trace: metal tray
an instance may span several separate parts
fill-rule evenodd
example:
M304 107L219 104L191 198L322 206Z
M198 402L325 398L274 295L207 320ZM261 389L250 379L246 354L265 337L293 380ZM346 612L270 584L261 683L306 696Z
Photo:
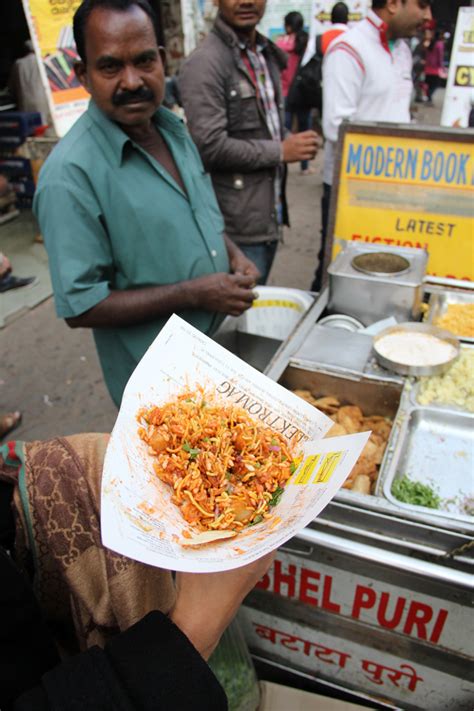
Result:
M329 371L325 371L315 364L314 369L307 365L303 367L297 363L289 363L278 381L282 386L291 390L302 389L310 390L316 397L331 396L338 398L342 405L354 404L360 407L365 416L378 415L391 419L393 423L392 431L389 437L382 462L379 469L379 479L384 469L388 466L395 444L397 430L396 421L403 395L403 383L371 379L361 374L357 375L348 373L344 375ZM361 500L384 501L382 493L369 496L347 490L341 489L336 496L336 500L345 501Z
M463 293L459 291L444 291L432 293L429 300L429 308L426 322L433 324L436 319L444 314L450 304L470 304L474 303L474 293ZM474 344L474 338L454 334L461 342Z
M401 425L390 467L383 477L379 477L377 493L383 493L388 500L401 509L420 512L420 514L453 519L474 524L474 517L465 513L462 505L467 498L474 497L473 461L474 443L474 416L463 413L422 406L408 408L401 420ZM443 508L435 509L404 503L394 497L391 490L393 482L405 475L414 480L433 486L441 498Z
M474 413L453 403L449 403L433 401L426 404L419 403L418 397L422 384L422 380L417 378L407 378L406 392L407 392L410 404L414 407L425 407L469 415L474 416ZM462 344L460 351L460 355L467 350L472 352L474 349L474 345L466 344Z

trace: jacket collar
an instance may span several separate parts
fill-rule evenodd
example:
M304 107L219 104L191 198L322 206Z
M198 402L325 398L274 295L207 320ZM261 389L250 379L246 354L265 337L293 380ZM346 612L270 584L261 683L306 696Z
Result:
M110 151L117 166L121 166L123 159L125 146L133 144L128 135L123 131L117 123L109 119L98 107L91 98L87 111L88 116L93 123L101 132L104 137ZM175 114L164 107L159 107L155 113L152 119L156 126L172 133L178 138L184 139L186 135L186 130L182 121Z
M374 32L378 34L381 43L384 49L391 55L389 44L388 45L387 32L388 26L374 11L370 9L367 14L366 18L368 22L371 26Z
M212 31L223 41L230 47L238 49L241 42L232 27L226 23L219 12L214 23ZM271 54L275 59L280 70L286 68L287 64L287 54L281 50L270 40L263 35L257 32L257 42L263 49L264 54Z

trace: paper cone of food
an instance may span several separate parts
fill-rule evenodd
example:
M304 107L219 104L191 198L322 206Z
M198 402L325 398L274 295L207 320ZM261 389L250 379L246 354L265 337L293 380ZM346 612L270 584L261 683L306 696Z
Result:
M146 353L129 380L107 450L102 481L101 523L103 545L136 560L162 568L190 572L216 572L243 566L283 544L318 515L342 485L364 447L369 433L322 439L333 423L327 416L240 360L177 316L172 316Z

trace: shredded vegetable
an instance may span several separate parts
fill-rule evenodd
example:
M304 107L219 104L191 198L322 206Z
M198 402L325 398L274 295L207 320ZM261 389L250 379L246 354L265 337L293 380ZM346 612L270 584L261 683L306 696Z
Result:
M254 525L271 516L270 509L278 504L287 482L295 468L289 445L282 435L252 418L244 409L231 405L213 402L209 394L199 390L187 390L162 406L140 409L138 419L142 424L138 430L139 436L146 442L153 457L154 471L161 480L173 488L172 502L179 507L183 518L199 531L226 530L238 531L249 525Z

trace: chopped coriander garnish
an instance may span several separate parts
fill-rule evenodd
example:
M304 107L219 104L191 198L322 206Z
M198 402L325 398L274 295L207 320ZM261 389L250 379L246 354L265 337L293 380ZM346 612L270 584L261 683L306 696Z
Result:
M296 462L294 461L292 461L290 465L290 471L292 475L296 470L298 466Z
M271 441L271 445L274 446L278 445L279 443L279 442L276 438L272 438Z
M259 514L253 519L254 520L247 525L251 526L255 525L259 523L263 520L263 516L260 514Z
M268 502L270 507L276 506L279 502L280 499L284 491L283 487L278 486L274 492L273 492L272 497Z
M392 493L395 498L402 502L410 504L422 506L434 509L440 508L441 499L437 493L429 486L420 482L411 480L405 475L392 483Z
M200 452L201 450L198 448L192 448L189 442L185 442L182 448L185 451L190 454L190 459L195 459Z

